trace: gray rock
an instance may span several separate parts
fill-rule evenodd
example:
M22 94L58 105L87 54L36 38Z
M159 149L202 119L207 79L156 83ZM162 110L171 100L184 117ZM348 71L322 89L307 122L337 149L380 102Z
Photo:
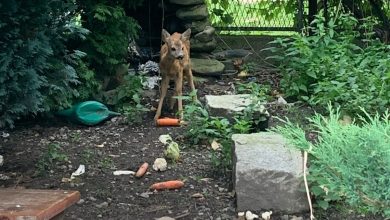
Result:
M108 207L109 203L108 205L108 202L103 202L99 204L95 204L96 207L100 209L100 208L104 208Z
M246 107L252 103L251 95L247 94L241 94L237 95L205 95L206 102L206 106L209 111L211 116L216 116L228 118L230 121L237 112L243 111ZM269 114L264 105L259 104L258 111L259 115L263 115L269 118Z
M204 0L169 0L170 3L181 5L194 5L203 4L205 3Z
M232 70L230 71L236 70L236 69L233 64L233 60L229 60L231 59L227 60L223 60L221 61L225 66L225 70Z
M194 34L198 33L203 31L206 27L211 25L210 21L207 19L203 19L205 20L195 21L190 21L184 22L184 26L186 29L191 28L191 32Z
M202 32L198 33L194 36L195 39L201 42L209 42L213 40L214 38L215 30L216 29L210 26L206 26L206 27Z
M251 104L251 99L249 94L241 94L239 95L207 95L205 96L206 102L206 107L209 109L212 116L224 116L236 113L236 112L244 111L245 107Z
M0 166L2 166L4 162L3 156L1 154L0 156Z
M309 210L307 199L303 190L303 162L302 155L298 150L288 147L284 138L280 135L266 132L261 133L247 134L234 134L232 137L234 143L233 168L234 181L233 181L237 202L237 211L254 210L252 211L273 210L288 213L295 213Z
M207 18L208 18L208 13L207 8L205 4L201 4L203 5L197 5L195 6L182 8L176 11L176 15L179 19L186 20L203 20Z
M209 59L205 59L191 58L191 64L193 73L198 75L207 76L219 76L223 73L224 69L224 65L220 62L216 60Z
M191 46L191 51L196 52L211 52L216 49L217 45L217 41L213 38L211 41L207 42L200 42L200 41L193 38L190 40Z

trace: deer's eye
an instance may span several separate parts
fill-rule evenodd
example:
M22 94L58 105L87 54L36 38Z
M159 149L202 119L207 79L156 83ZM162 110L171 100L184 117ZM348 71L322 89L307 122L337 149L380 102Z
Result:
M182 47L182 50L184 50L184 47Z
M177 49L173 47L172 46L171 50L174 51Z

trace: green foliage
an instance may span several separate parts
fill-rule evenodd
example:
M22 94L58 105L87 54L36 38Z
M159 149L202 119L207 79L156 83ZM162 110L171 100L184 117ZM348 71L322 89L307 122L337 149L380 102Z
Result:
M108 157L104 157L99 161L98 165L100 165L98 166L104 169L110 169L115 167L114 160L113 162L112 158Z
M124 81L122 85L119 86L116 90L117 92L115 97L113 101L114 101L115 105L119 107L124 106L131 103L132 102L136 104L140 104L141 102L139 94L141 94L143 86L143 77L138 75L135 75L129 74L124 77Z
M327 208L330 202L337 201L344 201L350 206L354 207L356 211L360 212L379 213L386 217L390 217L390 190L389 186L390 182L390 125L389 121L390 117L388 111L384 114L382 118L378 114L372 118L367 112L363 110L364 114L358 117L363 122L360 126L354 123L346 125L342 125L339 121L340 116L339 109L335 110L329 105L328 109L330 113L328 118L317 114L309 120L318 135L318 139L312 142L306 141L305 132L303 129L287 120L285 126L274 129L288 139L290 143L299 149L308 151L310 158L310 163L308 180L311 188L310 190L316 199L317 205L323 208Z
M101 79L105 76L114 75L118 67L125 63L128 44L131 39L137 38L137 32L140 27L134 19L126 15L122 3L115 1L110 1L101 0L97 1L78 1L78 2L83 10L82 13L83 26L92 32L87 38L87 42L83 44L83 48L86 52L89 63L93 66L96 73ZM132 6L136 6L140 1L133 1Z
M56 143L52 143L50 144L49 144L45 152L43 152L38 161L36 166L38 175L39 174L43 174L46 172L59 162L64 162L68 161L68 159L67 155L63 153L60 145Z
M78 76L79 83L75 88L78 92L78 96L74 98L73 103L84 101L89 99L95 95L100 91L101 87L101 83L96 79L95 72L90 69L85 61L79 59L77 68L76 69Z
M143 116L147 111L148 113L149 109L145 107L145 106L141 104L141 100L140 99L139 94L134 94L132 98L133 102L132 104L123 106L123 107L121 110L122 114L127 117L127 122L130 124L141 124L143 121Z
M206 0L207 6L208 6L209 16L213 26L220 27L255 27L260 25L270 27L284 27L293 26L296 19L297 9L297 0L291 0L266 1L258 0L252 1L228 0ZM252 34L256 32L238 31L239 34ZM228 34L233 34L238 32L230 32Z
M215 151L211 152L212 164L221 171L231 170L232 162L232 147L231 136L235 133L244 133L248 132L252 123L237 116L233 124L225 118L210 116L208 112L200 102L196 100L196 102L189 103L184 106L184 120L188 122L185 132L185 137L193 144L205 143L209 144L216 140L220 144L221 148ZM192 98L196 93L196 91L191 93L189 97L183 97L184 100L192 100Z
M258 132L259 129L264 130L265 128L262 123L264 123L268 120L269 114L265 108L264 104L271 99L270 92L270 86L266 85L261 85L255 82L250 82L248 83L238 83L237 90L238 94L250 94L251 102L248 106L246 106L243 112L237 114L235 118L237 122L245 123L249 130L250 131Z
M368 19L364 20L361 26L353 16L343 14L339 17L330 19L329 24L325 25L324 18L318 17L314 20L313 36L296 35L290 38L278 39L273 42L277 46L268 49L279 54L272 57L280 62L280 69L283 75L281 83L286 95L295 96L314 105L326 106L329 101L342 108L342 110L353 113L359 110L360 105L370 112L378 111L383 113L390 105L390 46L382 43L377 39L373 39L373 27L375 23Z
M0 127L13 125L14 120L29 114L35 115L40 112L69 106L71 98L78 94L73 86L78 83L76 71L77 62L84 54L76 50L68 50L66 44L69 39L83 38L87 34L87 30L75 25L73 18L76 7L72 1L65 1L55 0L51 1L45 0L32 1L11 0L0 3L0 33L0 58L0 111Z

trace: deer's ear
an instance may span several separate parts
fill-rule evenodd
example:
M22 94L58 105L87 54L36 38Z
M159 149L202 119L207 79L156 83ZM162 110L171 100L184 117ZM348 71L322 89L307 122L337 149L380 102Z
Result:
M186 41L190 39L191 34L191 30L189 27L181 36L181 40L184 41Z
M169 38L171 35L164 29L162 29L162 38L163 42L167 43Z

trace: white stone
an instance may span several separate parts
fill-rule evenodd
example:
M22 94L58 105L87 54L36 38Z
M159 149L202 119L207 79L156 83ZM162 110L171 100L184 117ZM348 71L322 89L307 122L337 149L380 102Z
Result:
M158 158L156 159L155 160L153 165L153 169L156 171L163 171L167 170L167 161L163 158Z
M280 135L274 133L263 132L251 134L234 134L232 137L234 143L233 168L233 172L234 178L233 183L236 194L237 206L237 211L254 210L252 211L271 210L280 211L286 213L296 213L309 210L308 203L306 199L303 185L303 163L302 154L297 150L287 146L285 139Z

